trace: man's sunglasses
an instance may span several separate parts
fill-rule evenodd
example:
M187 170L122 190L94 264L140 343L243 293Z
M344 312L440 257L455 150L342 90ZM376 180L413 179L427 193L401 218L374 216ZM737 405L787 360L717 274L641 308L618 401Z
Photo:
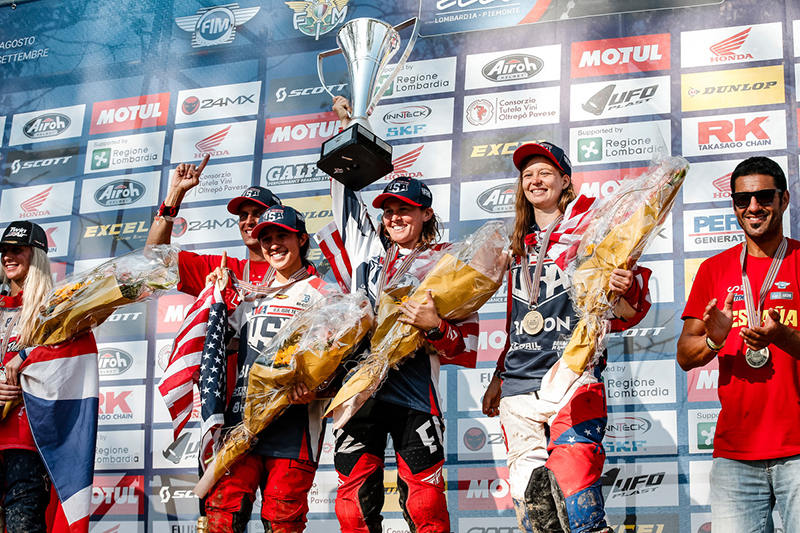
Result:
M778 189L765 189L751 192L737 192L732 194L734 206L740 209L745 209L750 205L752 197L755 197L758 204L764 207L772 205L776 193L781 191Z

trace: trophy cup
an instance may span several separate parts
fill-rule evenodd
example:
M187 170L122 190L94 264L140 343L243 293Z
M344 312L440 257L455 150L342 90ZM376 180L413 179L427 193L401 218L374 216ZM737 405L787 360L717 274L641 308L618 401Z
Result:
M394 27L377 19L367 18L354 19L344 24L337 33L339 48L320 53L318 57L318 74L324 88L334 98L324 79L322 64L323 58L342 53L347 64L351 85L351 99L352 117L351 126L322 144L320 161L316 165L329 175L353 190L358 190L379 179L393 170L391 146L373 133L368 119L377 103L403 68L418 35L417 20L416 16ZM398 32L414 24L411 38L397 65L376 91L376 81L386 65L400 47L400 38Z

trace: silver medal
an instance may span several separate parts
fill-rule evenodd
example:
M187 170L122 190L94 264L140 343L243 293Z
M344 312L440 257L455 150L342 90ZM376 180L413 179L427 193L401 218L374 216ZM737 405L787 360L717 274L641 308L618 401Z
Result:
M770 355L769 348L765 347L759 350L747 349L745 355L748 365L755 369L763 367L769 359Z

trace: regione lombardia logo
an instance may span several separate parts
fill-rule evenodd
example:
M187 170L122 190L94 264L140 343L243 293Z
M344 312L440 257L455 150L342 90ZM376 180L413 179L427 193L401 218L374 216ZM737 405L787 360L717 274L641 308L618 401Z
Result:
M192 42L192 47L207 47L231 43L234 39L236 32L235 28L244 24L254 17L261 7L245 8L240 8L238 3L233 3L220 6L199 9L195 15L175 18L176 23L181 29L193 33Z

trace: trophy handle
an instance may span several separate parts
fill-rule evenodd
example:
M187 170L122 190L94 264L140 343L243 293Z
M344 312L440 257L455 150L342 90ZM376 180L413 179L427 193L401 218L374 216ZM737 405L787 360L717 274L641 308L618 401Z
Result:
M335 95L328 89L328 85L324 79L323 64L323 58L332 56L343 53L340 48L330 50L318 53L318 59L317 63L318 75L323 87L327 93L331 96L331 100L335 98Z
M418 35L418 17L414 17L394 27L395 30L399 32L413 24L414 26L411 37L403 54L390 75L386 79L377 91L370 102L366 112L366 116L370 116L378 102L384 94L404 66L407 59L416 42Z

